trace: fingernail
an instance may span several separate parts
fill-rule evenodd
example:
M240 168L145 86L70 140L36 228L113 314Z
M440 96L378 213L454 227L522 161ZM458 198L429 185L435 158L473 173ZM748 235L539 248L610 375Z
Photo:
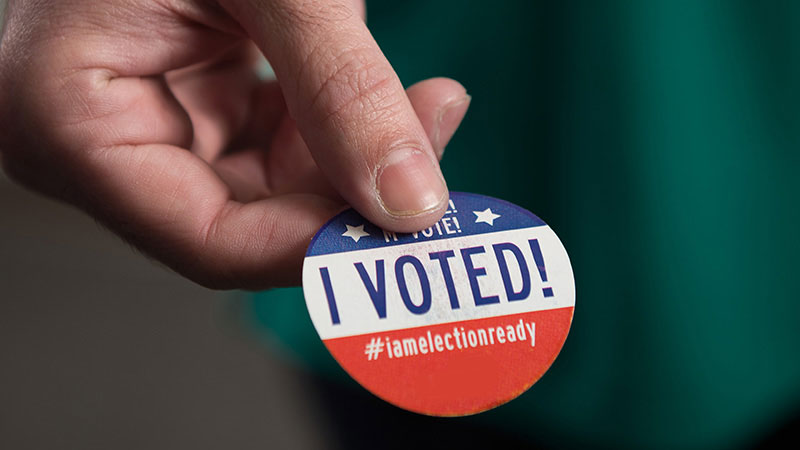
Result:
M418 150L404 149L392 152L385 157L379 168L377 183L378 196L385 210L395 216L413 216L436 208L442 204L447 196L447 189L440 172L433 162L431 157Z
M465 115L471 102L471 95L465 95L464 97L454 100L442 107L437 116L436 125L433 138L433 145L438 157L441 158L447 144L459 126Z

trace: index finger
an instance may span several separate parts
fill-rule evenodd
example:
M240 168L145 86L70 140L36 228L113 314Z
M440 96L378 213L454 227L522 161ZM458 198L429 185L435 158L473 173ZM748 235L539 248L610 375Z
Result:
M364 24L351 1L323 0L315 1L277 0L269 2L254 0L225 0L224 4L270 60L285 96L288 108L318 165L344 199L375 224L396 231L414 231L427 227L440 218L446 208L448 192L433 149L398 77Z

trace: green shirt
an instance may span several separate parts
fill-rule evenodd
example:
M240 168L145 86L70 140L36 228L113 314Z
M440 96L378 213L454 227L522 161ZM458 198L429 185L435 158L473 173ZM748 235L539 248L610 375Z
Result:
M473 97L470 110L444 156L443 169L451 190L481 193L509 200L538 214L559 234L571 257L578 291L571 335L550 371L525 394L505 406L467 420L487 421L545 442L578 447L587 444L620 447L711 447L747 444L759 438L800 405L800 325L800 289L797 259L800 254L800 2L478 2L416 1L370 3L369 27L405 83L443 74L461 81ZM299 288L258 293L252 309L261 331L278 336L287 348L317 370L345 380L346 376L323 348L308 318Z

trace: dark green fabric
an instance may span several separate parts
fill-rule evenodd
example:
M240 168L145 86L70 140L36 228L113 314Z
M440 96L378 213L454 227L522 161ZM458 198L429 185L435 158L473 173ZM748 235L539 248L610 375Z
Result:
M461 80L473 97L470 111L447 151L442 165L451 189L501 197L527 208L546 220L559 234L572 259L578 288L574 324L561 356L540 382L516 401L475 418L562 446L598 445L620 447L723 447L748 444L800 406L800 357L795 347L800 341L800 292L796 262L800 249L800 178L800 2L702 2L698 1L596 2L479 2L417 1L369 3L369 22L374 35L406 84L438 74ZM260 293L254 303L255 318L313 368L344 378L312 330L299 289Z

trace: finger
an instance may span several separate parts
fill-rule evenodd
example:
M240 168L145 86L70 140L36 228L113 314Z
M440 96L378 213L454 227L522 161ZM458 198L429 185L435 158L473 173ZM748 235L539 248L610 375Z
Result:
M407 89L407 94L421 123L424 128L438 158L442 158L446 146L460 125L469 107L471 99L462 85L454 80L443 78L433 78L416 83Z
M260 149L240 152L221 158L215 165L220 176L226 181L233 191L236 199L244 202L277 194L292 192L316 193L335 200L340 198L331 191L331 186L322 175L311 157L309 151L290 118L286 117L281 125L274 134L270 151L265 152ZM412 105L432 143L437 156L441 157L445 147L458 127L468 108L470 99L465 90L458 82L444 78L435 78L419 82L408 88L407 93Z
M226 148L233 137L241 133L254 103L254 91L260 83L255 70L258 52L251 42L242 43L215 59L167 73L167 80L171 90L190 117L194 134L191 149L193 153L208 161L212 161ZM266 122L261 122L262 129L271 125Z
M254 289L298 284L303 257L308 243L316 231L340 209L340 204L315 195L284 195L246 204L230 200L229 190L206 163L185 150L167 145L147 145L113 147L92 154L92 161L85 169L84 187L95 192L92 204L92 214L138 248L166 264L177 272L207 287L219 289L239 288Z
M288 108L320 169L346 200L376 225L398 231L413 231L429 226L441 217L446 207L447 189L432 146L397 76L349 2L325 1L296 3L289 0L266 2L251 0L227 0L225 4L270 60L282 87Z
M366 21L366 4L364 0L354 0L353 2L353 6L358 15L362 20L362 21Z

